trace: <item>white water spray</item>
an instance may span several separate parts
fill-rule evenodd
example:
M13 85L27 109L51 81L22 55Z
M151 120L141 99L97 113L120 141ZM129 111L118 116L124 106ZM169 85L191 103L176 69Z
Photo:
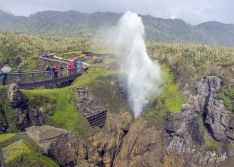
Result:
M137 14L130 12L126 12L119 21L118 27L118 31L117 35L118 35L116 43L118 47L124 55L122 57L121 66L124 78L126 79L128 91L128 99L130 106L134 113L135 117L139 116L143 111L145 107L148 102L148 99L151 93L158 93L158 85L161 77L160 72L160 67L157 63L153 63L149 57L146 51L146 47L143 39L144 31L144 26L141 19Z

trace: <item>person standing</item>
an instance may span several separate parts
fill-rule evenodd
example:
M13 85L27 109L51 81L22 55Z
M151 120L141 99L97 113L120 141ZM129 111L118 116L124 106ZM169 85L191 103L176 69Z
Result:
M48 58L48 55L45 51L43 55L44 58Z
M79 70L81 74L82 72L82 62L79 60L77 63L77 67Z
M55 77L55 73L56 69L54 64L52 67L52 71L51 69L52 73L52 79L56 78Z
M18 79L16 83L18 84L18 85L22 83L22 73L21 75L22 71L22 67L19 67L18 70L19 75L18 73Z
M58 77L58 70L59 70L57 65L55 63L54 68L55 68L54 75L55 73L54 78L57 79Z
M7 83L7 72L2 72L2 85L6 85Z
M49 78L52 79L52 75L51 68L49 65L46 67L46 71L50 72L49 73Z
M64 68L62 64L60 66L60 77L62 77Z

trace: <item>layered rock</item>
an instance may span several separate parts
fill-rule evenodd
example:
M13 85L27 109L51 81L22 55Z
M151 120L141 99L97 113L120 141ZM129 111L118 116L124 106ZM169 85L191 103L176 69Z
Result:
M17 129L21 131L23 131L33 123L33 124L38 126L45 125L46 121L46 114L43 108L38 106L36 106L33 104L29 104L28 98L21 92L18 85L16 84L12 84L8 89L8 96L9 104L13 110L13 111L17 113L17 121L16 119L17 125ZM0 129L2 129L1 127L6 127L6 125L2 125L0 124Z
M92 126L97 126L101 127L104 125L106 118L106 114L107 110L102 104L100 101L100 99L93 97L95 96L90 95L87 89L88 88L80 87L79 87L77 91L78 95L76 99L77 110L81 112L81 113L88 121L91 125Z
M131 115L127 112L123 112L125 113L117 114L109 114L106 121L105 125L100 133L98 133L91 138L92 144L90 148L89 157L89 164L91 164L95 166L113 166L114 160L120 150L121 145L123 140L123 137L128 133L130 124L132 120Z
M28 100L25 95L21 92L18 85L16 84L11 84L8 90L8 96L9 102L12 108L24 108L27 104Z
M28 100L26 96L21 92L18 85L16 84L11 84L9 88L8 89L8 95L9 103L12 108L16 113L17 111L17 129L22 130L20 131L25 130L25 128L29 126L30 122L28 112Z
M33 126L26 129L26 133L30 136L32 140L34 140L39 147L42 153L47 155L56 161L59 165L63 166L67 166L70 167L75 166L77 160L86 159L88 155L86 145L81 141L77 139L75 135L68 131L63 129L55 128L51 126L44 125L44 126L39 127Z
M140 117L138 117L130 127L128 132L126 136L124 138L119 152L116 157L114 162L114 166L118 167L119 166L133 167L150 166L156 166L160 164L163 157L163 147L161 139L161 136L162 132L158 130L157 131L155 127L148 128L146 127L147 123L147 121Z
M209 151L204 143L204 133L200 128L199 119L203 118L204 123L209 127L208 130L215 139L223 141L233 137L233 125L231 116L229 111L225 110L222 102L215 99L215 93L218 92L221 86L219 77L207 77L201 80L197 85L196 95L191 95L187 103L183 105L178 113L167 113L164 120L165 124L163 130L157 130L154 126L150 127L147 126L147 121L140 117L133 121L126 114L118 115L112 115L108 117L105 127L101 132L94 135L92 139L93 143L90 150L89 157L91 157L88 162L92 166L114 166L133 167L150 166L154 167L163 166L205 166L214 167L227 159L229 152L223 148L216 151ZM123 120L129 120L126 127L125 125L126 121ZM214 117L215 122L209 121ZM215 119L219 117L219 121ZM122 130L124 126L126 130Z
M201 106L204 118L205 118L205 122L210 129L209 129L213 136L216 140L223 141L227 140L228 137L225 132L229 130L228 134L230 135L228 136L232 136L233 131L230 131L231 127L231 115L230 111L226 110L221 100L217 100L215 99L216 93L220 90L221 86L221 81L218 77L214 76L210 76L208 77L200 80L200 81L197 85L197 98L203 99L203 103L201 103Z
M3 160L2 155L2 151L0 149L0 167L3 167Z
M0 104L0 132L6 132L6 131L8 127L8 125L4 115L3 112L2 106Z

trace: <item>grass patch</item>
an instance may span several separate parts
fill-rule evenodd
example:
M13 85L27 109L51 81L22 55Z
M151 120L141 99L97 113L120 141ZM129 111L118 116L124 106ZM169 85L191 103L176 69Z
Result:
M38 152L35 148L32 148L28 145L21 139L17 141L16 141L13 143L3 148L2 148L4 164L6 166L22 166L26 167L35 166L48 166L53 167L58 166L54 161Z
M54 110L55 112L53 116L47 114L47 124L59 128L63 128L73 132L81 139L86 140L86 136L93 132L94 130L90 125L86 119L77 111L76 106L74 101L77 95L76 88L82 86L86 86L95 81L99 77L107 74L111 72L106 70L104 64L97 64L90 66L89 70L88 70L81 76L76 79L71 86L63 88L57 89L44 89L24 90L21 91L28 97L30 102L39 106L43 106L46 111Z
M17 127L17 112L14 111L9 104L9 101L6 95L7 95L7 92L8 86L1 87L0 85L0 124L4 125L8 125L7 126L6 132L11 133L16 132L17 130L16 125Z
M228 88L223 90L218 94L217 99L222 100L223 100L224 105L227 110L234 112L234 83L232 86L228 87Z
M204 141L205 147L209 150L213 151L217 151L219 147L219 142L210 137L209 136L207 133L204 133L203 137L204 135Z
M114 75L112 75L102 76L98 78L89 85L89 91L95 96L99 98L106 107L107 108L109 112L115 113L119 113L121 111L128 111L128 107L127 102L119 91L118 84L118 75L116 74Z
M89 132L92 129L85 118L78 112L76 110L74 102L75 95L75 91L73 89L63 88L61 89L45 89L25 90L23 91L27 96L33 104L37 104L44 106L44 109L47 109L47 111L55 109L54 113L55 112L53 116L47 114L47 124L58 128L62 128L66 129L75 133L78 137L83 138L84 134ZM46 104L41 101L42 98L47 99L48 99L48 103Z
M160 96L156 98L152 98L147 106L145 115L144 117L148 120L148 124L150 125L154 125L160 129L163 125L163 119L164 115L167 111L172 112L178 112L183 104L186 103L187 99L183 96L182 91L180 91L178 87L178 83L174 83L174 76L170 71L170 70L167 65L162 64L161 66L162 74L162 78L163 84L162 91Z
M0 137L0 143L1 143L15 136L17 134L13 133L8 133L10 134L1 134Z

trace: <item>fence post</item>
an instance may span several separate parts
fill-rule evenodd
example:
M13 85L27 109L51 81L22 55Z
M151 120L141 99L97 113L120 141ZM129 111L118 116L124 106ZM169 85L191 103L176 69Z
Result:
M34 83L34 73L32 73L32 83Z

